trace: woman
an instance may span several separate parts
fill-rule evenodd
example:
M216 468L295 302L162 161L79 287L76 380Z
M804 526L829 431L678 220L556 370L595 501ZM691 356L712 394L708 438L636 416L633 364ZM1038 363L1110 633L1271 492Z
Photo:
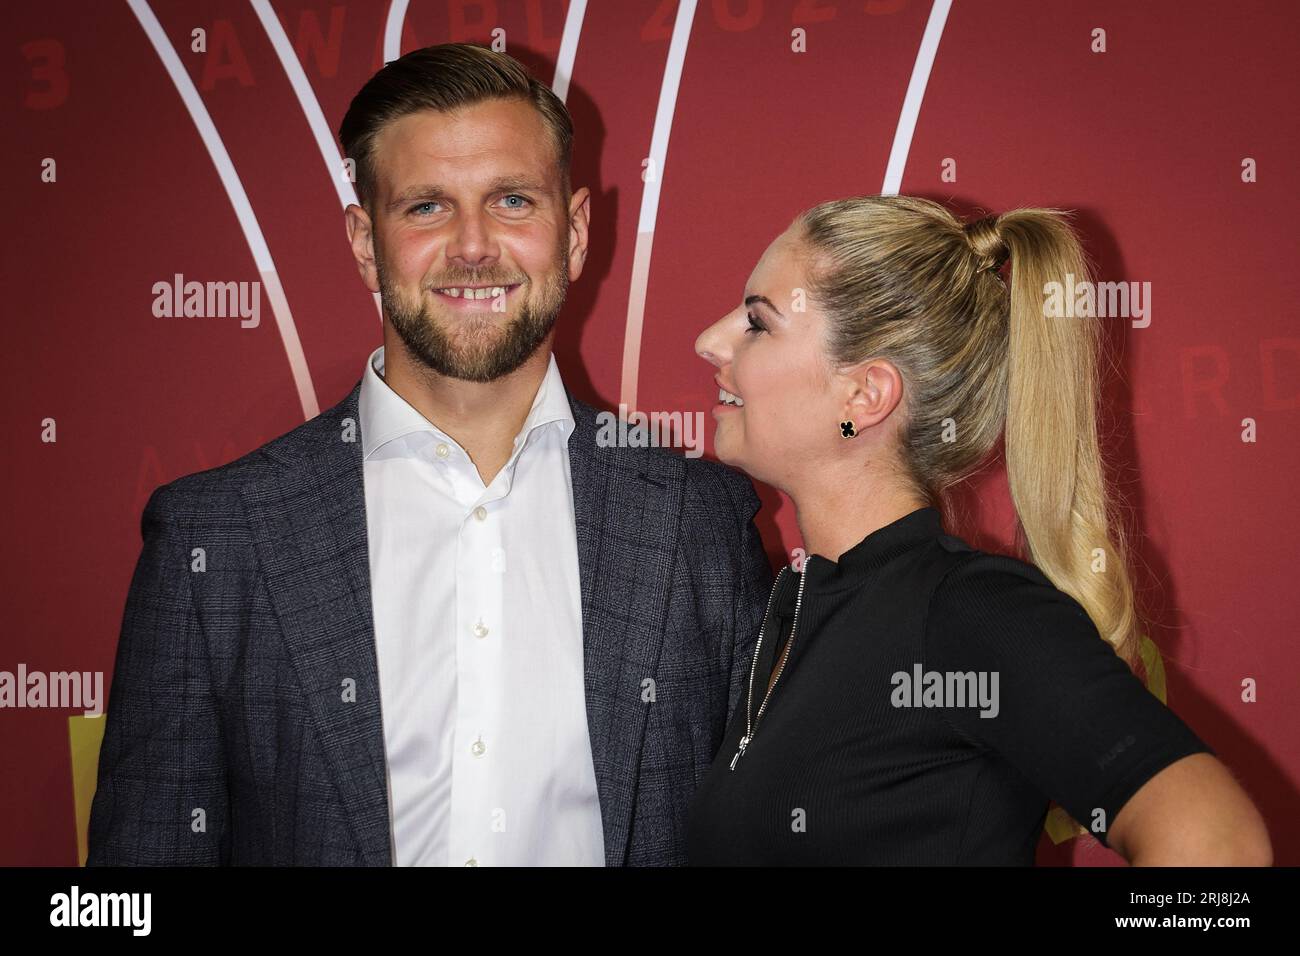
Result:
M1088 275L1081 251L1061 212L1028 208L963 224L936 203L909 197L861 197L825 203L804 213L767 249L750 278L742 305L701 334L695 350L717 368L716 449L719 458L786 492L793 501L807 557L801 572L785 566L774 585L751 671L720 751L692 803L688 848L692 864L1031 864L1050 799L1133 864L1271 864L1271 847L1258 811L1209 748L1133 676L1139 628L1123 543L1105 488L1096 426L1098 321L1044 316L1046 284ZM985 462L1002 439L1010 485L1030 563L975 551L943 530L938 506L944 492ZM998 272L1009 263L1010 290Z

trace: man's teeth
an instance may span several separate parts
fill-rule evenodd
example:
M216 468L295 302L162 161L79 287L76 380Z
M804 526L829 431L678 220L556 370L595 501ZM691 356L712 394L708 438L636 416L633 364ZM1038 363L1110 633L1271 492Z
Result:
M719 399L722 403L732 405L743 407L744 403L743 399L723 389L719 389Z
M503 295L509 287L496 286L475 289L471 288L442 288L435 291L453 297L463 297L467 299L488 299Z

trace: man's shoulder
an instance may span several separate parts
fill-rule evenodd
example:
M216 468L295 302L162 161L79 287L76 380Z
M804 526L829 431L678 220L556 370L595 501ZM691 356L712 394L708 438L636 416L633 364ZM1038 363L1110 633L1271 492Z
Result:
M337 404L275 438L227 463L178 477L160 486L153 492L146 510L160 508L177 517L221 514L236 510L243 491L248 485L262 481L286 469L302 464L337 443L352 441L360 447L361 438L357 410L359 384Z
M619 448L617 458L607 459L608 466L635 470L650 477L662 476L682 482L688 498L717 504L722 499L734 507L757 505L757 497L750 479L740 472L722 463L701 457L689 457L680 449L648 445L625 444ZM616 413L596 407L569 393L569 400L574 412L576 435L588 436L583 440L598 441L601 426L617 420Z

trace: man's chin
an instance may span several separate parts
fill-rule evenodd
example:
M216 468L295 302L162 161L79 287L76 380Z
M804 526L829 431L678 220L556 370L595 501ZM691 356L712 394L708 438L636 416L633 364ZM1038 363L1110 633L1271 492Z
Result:
M442 325L440 338L443 342L447 351L453 353L459 360L471 360L477 362L482 362L504 348L508 337L506 329L490 320L479 320L467 319L450 327Z
M495 354L460 350L453 356L446 357L447 376L465 381L482 383L497 380L509 374L515 369L506 369Z
M503 330L498 329L487 335L477 334L472 329L470 335L444 335L442 350L433 366L443 375L460 380L481 383L495 381L513 373L534 355L540 343L527 354L521 357L515 355L515 343L509 341Z
M425 310L426 317L435 316L439 324L445 332L468 326L484 326L499 327L508 325L518 317L519 311L518 307L512 307L507 311L496 311L489 308L459 308L435 302L431 308Z
M547 327L547 333L539 335L537 328L528 333L523 326L533 326L535 319L528 311L530 303L521 300L507 310L448 308L437 302L426 302L417 314L407 309L395 323L389 311L389 321L414 358L436 373L449 378L478 383L491 382L511 374L536 354L554 324L554 317Z

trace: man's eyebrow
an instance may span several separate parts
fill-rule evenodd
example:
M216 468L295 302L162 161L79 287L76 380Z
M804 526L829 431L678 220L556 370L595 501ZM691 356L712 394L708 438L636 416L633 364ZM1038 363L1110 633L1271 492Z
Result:
M444 187L434 184L417 184L408 187L400 192L387 206L391 211L408 203L444 199L448 194ZM487 191L491 193L514 191L530 192L549 195L550 191L547 186L522 176L500 176L487 185Z
M489 191L495 192L515 190L542 193L549 193L550 189L547 185L533 181L525 177L519 176L507 176L496 179L489 186Z
M783 314L776 307L766 296L756 294L748 296L744 299L744 304L747 308L756 303L760 303L765 305L779 317L784 318Z

